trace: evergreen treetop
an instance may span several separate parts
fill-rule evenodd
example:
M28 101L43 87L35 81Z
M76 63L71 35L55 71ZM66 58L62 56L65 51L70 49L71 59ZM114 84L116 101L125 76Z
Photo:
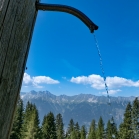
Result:
M81 136L81 139L86 139L86 136L87 132L84 124L81 128L81 134L80 132Z
M24 111L23 107L23 103L22 99L19 98L18 103L17 101L17 106L14 118L12 131L11 132L10 139L21 139L22 126L23 122L23 109Z
M88 135L88 139L96 139L96 124L94 119L93 119L90 126Z
M57 139L64 139L64 126L62 116L63 115L59 114L56 116L56 129Z
M119 130L120 128L119 135L119 139L134 139L133 129L132 128L132 107L130 103L128 103L128 104L125 111L124 116L124 120L122 124L121 123Z
M29 138L34 139L40 139L41 137L40 129L39 124L39 120L38 111L34 103L34 106L32 103L28 102L26 106L26 109L24 115L24 119L22 131L22 137L20 138L25 139L31 139Z
M118 139L118 134L116 125L114 121L114 120L113 116L110 120L108 120L106 131L106 138L109 139Z
M54 116L52 112L51 112L46 115L44 117L42 124L42 139L57 139L56 131L56 127L55 120Z
M96 139L105 139L105 134L104 123L102 118L101 116L98 123L97 130Z
M139 138L139 101L137 97L136 97L134 101L133 100L132 111L132 127L135 137L135 138Z

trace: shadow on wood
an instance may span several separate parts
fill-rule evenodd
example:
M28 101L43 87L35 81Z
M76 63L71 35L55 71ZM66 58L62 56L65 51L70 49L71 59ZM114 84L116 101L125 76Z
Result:
M31 40L35 21L36 19L37 11L35 7L35 4L37 0L1 0L0 3L0 139L8 139L9 137L11 127L15 109L19 94L23 77L25 67L28 55Z

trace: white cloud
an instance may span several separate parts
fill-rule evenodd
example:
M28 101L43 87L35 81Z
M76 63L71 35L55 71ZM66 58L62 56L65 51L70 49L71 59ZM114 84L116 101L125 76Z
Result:
M104 82L102 77L99 75L91 74L93 75L85 76L72 77L70 81L77 84L90 84L92 88L94 88L100 90L105 88ZM106 82L110 90L111 89L125 87L139 87L139 80L137 81L132 81L132 80L120 77L115 76L113 77L108 77L106 78Z
M58 84L60 82L49 77L43 76L35 76L37 77L32 77L33 81L38 84L44 83L47 84Z
M25 74L24 72L23 83L28 84L32 82L32 80L30 76L30 74L29 76L26 72Z
M103 78L99 75L91 74L93 75L85 76L72 77L70 81L74 83L81 84L90 84L91 86L92 87L96 89L104 89L104 83Z
M41 84L56 84L61 83L57 80L55 80L49 77L45 76L39 76L31 77L29 74L25 73L24 72L23 85L27 87L28 86L33 86L37 88L42 88L44 87L39 85Z
M114 88L117 87L115 88L120 87L126 86L129 87L139 87L139 80L137 81L133 81L129 79L124 78L115 76L116 77L107 77L107 80L106 80L108 84L109 87L110 85L110 88Z
M119 89L115 90L110 90L108 91L109 95L113 95L119 92L121 92L121 90ZM105 92L100 92L99 94L107 95L107 94L106 90Z

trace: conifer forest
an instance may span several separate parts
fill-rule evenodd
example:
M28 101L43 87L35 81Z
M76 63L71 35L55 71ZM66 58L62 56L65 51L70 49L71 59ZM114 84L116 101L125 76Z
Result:
M102 117L100 117L98 122L97 123L93 117L92 116L92 121L88 130L85 126L86 125L79 125L78 122L74 123L74 116L69 122L68 127L66 130L64 127L62 116L60 113L55 116L52 112L50 112L44 116L42 123L40 123L38 110L37 109L35 105L29 102L26 104L26 108L24 108L22 99L19 99L17 104L17 108L15 114L13 125L10 137L10 139L139 139L139 101L136 97L132 104L128 103L125 110L123 121L118 128L116 124L113 117L110 118L107 123L103 123L103 114Z

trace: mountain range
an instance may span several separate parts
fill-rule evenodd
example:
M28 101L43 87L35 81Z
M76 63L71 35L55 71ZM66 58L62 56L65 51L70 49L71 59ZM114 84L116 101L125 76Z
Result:
M95 119L97 123L101 115L103 119L106 126L108 120L113 116L116 123L118 125L122 122L125 109L129 101L130 102L132 103L135 98L136 97L130 96L132 97L112 97L110 98L111 104L110 106L108 102L109 101L107 97L105 96L97 96L90 94L81 94L72 96L62 95L58 96L54 95L48 91L39 91L37 92L33 90L34 91L26 92L21 92L20 95L24 103L25 106L28 100L29 101L33 103L35 103L39 112L39 117L41 122L42 122L44 115L45 115L50 112L50 111L54 113L55 117L59 112L62 115L65 128L67 127L69 122L71 118L75 121L73 122L78 122L80 126L85 124L88 128L91 122L93 118L94 119Z

